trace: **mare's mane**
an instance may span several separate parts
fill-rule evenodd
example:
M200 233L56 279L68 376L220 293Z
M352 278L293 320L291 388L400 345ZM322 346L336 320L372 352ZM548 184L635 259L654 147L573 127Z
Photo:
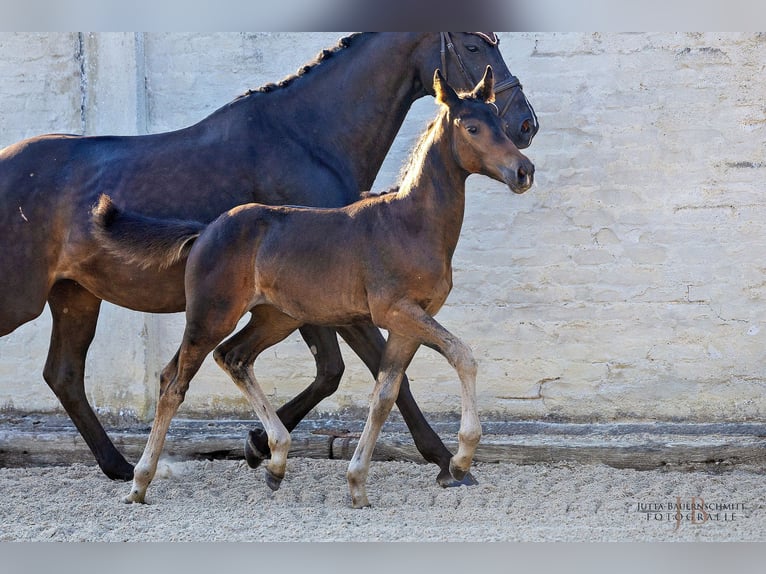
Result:
M289 86L293 81L309 72L339 52L351 46L357 38L363 35L363 33L354 33L340 39L337 45L329 49L324 49L316 56L314 60L304 65L296 72L284 78L276 83L271 82L257 88L247 90L240 98L248 96L255 93L265 93Z

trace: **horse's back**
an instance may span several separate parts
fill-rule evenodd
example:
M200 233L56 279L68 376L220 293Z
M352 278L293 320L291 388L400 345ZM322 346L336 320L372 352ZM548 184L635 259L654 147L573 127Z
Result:
M270 304L294 318L315 324L338 325L369 317L361 274L364 257L358 257L359 250L367 248L363 243L354 245L356 237L349 233L352 228L348 212L342 209L309 209L298 207L273 207L260 204L249 204L237 207L218 218L207 228L194 245L187 264L187 300L192 304L195 300L204 309L211 305L205 301L238 300L247 308L260 304Z

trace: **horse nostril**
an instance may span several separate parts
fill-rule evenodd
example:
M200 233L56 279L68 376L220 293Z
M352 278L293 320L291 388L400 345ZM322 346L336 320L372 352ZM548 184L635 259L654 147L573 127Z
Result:
M531 180L534 173L534 165L528 166L522 166L518 168L517 173L517 181L523 184Z
M529 133L530 132L532 128L531 123L529 119L527 119L522 122L520 129L521 133L525 135Z

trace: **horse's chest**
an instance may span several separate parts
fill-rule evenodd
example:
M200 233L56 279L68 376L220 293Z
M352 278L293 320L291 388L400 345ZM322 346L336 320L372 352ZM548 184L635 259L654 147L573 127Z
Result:
M421 307L430 314L435 314L443 305L452 289L452 267L448 265L442 268L414 270L408 283L409 297L419 303Z

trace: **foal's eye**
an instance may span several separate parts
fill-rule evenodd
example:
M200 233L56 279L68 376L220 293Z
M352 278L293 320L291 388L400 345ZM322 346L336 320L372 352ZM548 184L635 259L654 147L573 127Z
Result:
M473 125L470 125L465 127L469 134L474 134L478 133L478 127Z
M466 48L469 52L474 53L478 52L479 50L478 46L471 44L467 45L466 44Z

